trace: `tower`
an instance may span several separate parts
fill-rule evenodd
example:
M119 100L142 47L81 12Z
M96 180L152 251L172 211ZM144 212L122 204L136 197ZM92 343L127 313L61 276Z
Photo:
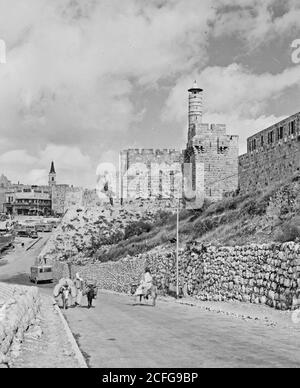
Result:
M188 140L187 147L185 151L185 163L189 164L191 171L192 192L195 192L196 201L204 197L208 198L212 201L223 199L224 193L234 192L237 188L238 147L238 136L227 135L226 130L226 125L222 124L208 124L202 122L203 108L203 90L199 88L195 80L193 87L188 90L189 109L188 112Z
M189 94L189 108L188 112L189 124L188 138L188 142L190 142L196 134L197 126L202 123L203 100L203 89L199 88L197 84L197 81L195 81L193 87L188 90Z
M48 179L49 186L55 186L56 184L56 173L54 165L54 162L52 161L50 170L49 175L49 181Z

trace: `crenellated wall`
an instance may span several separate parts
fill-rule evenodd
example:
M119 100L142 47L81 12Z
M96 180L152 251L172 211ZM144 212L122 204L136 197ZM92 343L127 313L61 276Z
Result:
M131 150L125 150L120 153L121 192L121 198L125 199L142 198L158 198L156 197L169 198L175 195L180 198L182 194L182 185L183 180L182 175L183 153L172 149L135 149Z

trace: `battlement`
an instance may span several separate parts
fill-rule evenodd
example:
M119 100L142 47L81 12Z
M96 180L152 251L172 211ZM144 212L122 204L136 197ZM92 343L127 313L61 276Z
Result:
M145 156L154 155L178 155L182 153L182 151L174 149L129 149L121 151L121 155L133 156L138 155L142 156L145 155Z

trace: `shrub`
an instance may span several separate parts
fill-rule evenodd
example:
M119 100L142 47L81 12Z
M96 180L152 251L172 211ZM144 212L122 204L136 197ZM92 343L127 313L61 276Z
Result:
M125 238L126 240L133 236L138 236L145 232L148 233L152 230L152 225L149 223L142 220L134 222L126 226L125 231Z
M275 236L275 240L283 243L286 242L295 241L300 239L300 226L294 221L289 221L291 222L287 222L281 226L280 230L277 232Z

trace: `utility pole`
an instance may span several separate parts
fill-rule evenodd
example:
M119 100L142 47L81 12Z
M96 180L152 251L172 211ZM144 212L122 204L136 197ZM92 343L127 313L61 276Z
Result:
M177 220L176 225L177 223L176 230L176 297L178 300L179 296L179 211L180 203L178 200L177 213Z

